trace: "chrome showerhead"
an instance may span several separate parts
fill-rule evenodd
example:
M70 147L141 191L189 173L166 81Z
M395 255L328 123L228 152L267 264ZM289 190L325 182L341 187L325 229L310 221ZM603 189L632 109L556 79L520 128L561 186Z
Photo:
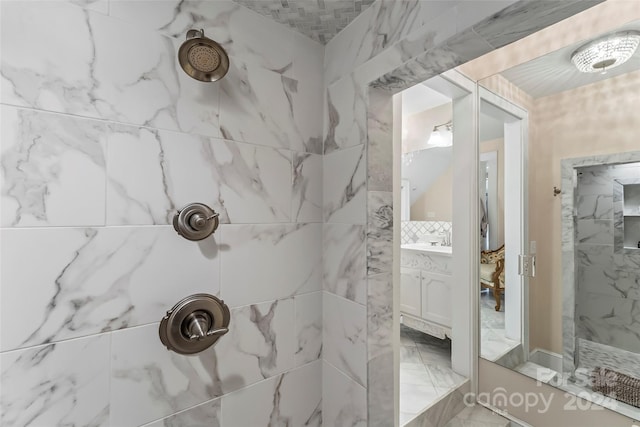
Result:
M204 30L191 30L187 32L186 40L180 47L178 53L178 59L181 66L188 75L197 80L205 82L211 82L216 81L224 77L228 71L229 67L229 61L228 56L224 49L216 42L204 36Z

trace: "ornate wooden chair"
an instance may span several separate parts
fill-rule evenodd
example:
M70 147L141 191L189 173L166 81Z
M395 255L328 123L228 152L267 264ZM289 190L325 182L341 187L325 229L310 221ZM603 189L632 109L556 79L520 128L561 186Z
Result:
M505 248L503 244L499 249L491 251L481 251L480 278L480 285L482 289L492 289L496 303L495 310L500 312L501 306L501 296L504 290L505 285L504 276L504 268Z

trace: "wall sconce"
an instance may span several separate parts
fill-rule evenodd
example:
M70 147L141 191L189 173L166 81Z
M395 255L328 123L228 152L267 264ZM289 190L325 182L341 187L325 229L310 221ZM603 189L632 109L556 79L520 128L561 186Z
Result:
M452 146L453 142L452 127L452 121L448 121L447 123L441 124L434 126L433 130L431 134L427 143L429 146L436 147L447 147Z

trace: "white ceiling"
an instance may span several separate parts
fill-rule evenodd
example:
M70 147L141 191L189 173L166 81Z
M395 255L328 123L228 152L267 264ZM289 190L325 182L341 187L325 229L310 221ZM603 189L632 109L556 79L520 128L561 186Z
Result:
M325 44L372 4L376 0L233 0L236 2L279 23L286 25L299 32L321 43Z
M586 40L564 48L557 51L512 68L501 73L506 78L534 98L539 98L593 83L640 69L640 48L628 62L616 68L610 70L604 75L597 73L583 73L578 71L570 60L573 52L590 40ZM635 21L613 32L628 30L640 30L640 21ZM603 35L592 37L596 39Z
M450 103L452 100L448 97L422 84L418 84L410 88L409 88L402 92L402 112L403 118L437 107L444 104Z

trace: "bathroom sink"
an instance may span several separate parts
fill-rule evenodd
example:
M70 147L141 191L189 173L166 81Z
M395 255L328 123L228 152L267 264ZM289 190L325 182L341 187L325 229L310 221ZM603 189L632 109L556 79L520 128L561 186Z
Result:
M452 246L434 246L428 243L412 243L410 244L405 244L401 245L401 249L415 250L434 253L450 255L452 254Z

